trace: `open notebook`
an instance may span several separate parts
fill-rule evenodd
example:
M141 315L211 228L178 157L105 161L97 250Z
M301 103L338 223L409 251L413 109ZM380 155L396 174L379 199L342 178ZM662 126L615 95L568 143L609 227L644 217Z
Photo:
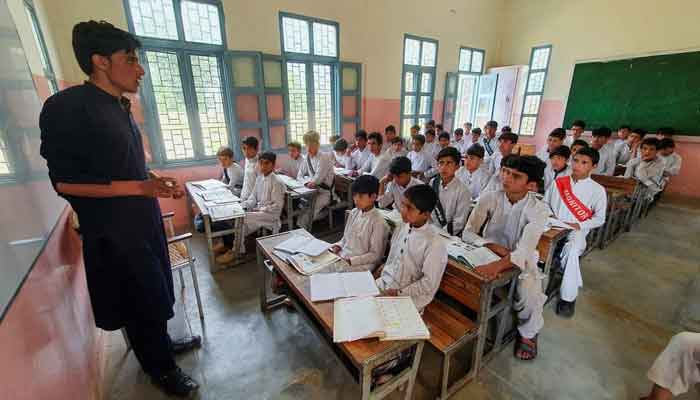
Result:
M478 247L467 243L459 242L448 242L446 247L449 258L454 260L459 263L463 264L472 269L502 259L486 247Z
M430 334L418 311L410 297L359 297L334 300L334 315L333 342L347 342L367 338L378 338L383 341L394 340L429 339Z
M322 240L302 235L293 235L293 236L274 247L274 249L283 251L288 253L295 254L299 253L314 257L318 256L327 251L331 246L331 244Z
M327 273L320 273L312 275L310 279L310 284L311 300L314 302L330 300L338 298L369 296L378 296L379 292L374 279L369 271L363 271L361 272Z

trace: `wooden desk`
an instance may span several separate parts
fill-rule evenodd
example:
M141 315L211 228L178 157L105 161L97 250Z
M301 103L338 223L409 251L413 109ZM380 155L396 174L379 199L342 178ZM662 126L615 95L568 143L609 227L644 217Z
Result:
M204 198L198 194L203 191L194 186L190 181L185 184L188 204L188 215L192 225L194 222L194 216L192 208L192 204L196 205L204 220L205 235L207 242L210 265L212 272L218 270L213 249L213 239L231 234L235 234L233 248L235 256L233 261L226 266L231 266L239 264L242 260L240 256L239 251L243 237L243 226L244 216L239 216L231 219L232 227L229 229L212 232L211 223L212 223L208 207L206 206Z
M256 244L258 263L262 271L260 301L262 311L267 312L283 303L284 296L269 296L268 291L270 275L273 270L284 280L290 289L288 297L302 316L309 322L319 336L330 345L338 357L358 381L361 386L362 399L381 399L404 384L408 385L405 390L405 399L411 399L425 340L389 341L382 342L377 339L366 339L342 343L333 343L333 302L312 302L310 295L310 277L299 274L295 269L273 254L274 247L294 234L300 234L312 237L306 230L298 229L292 231L256 239ZM413 347L416 349L412 365L386 383L373 389L371 387L373 369L395 358L404 351Z
M282 175L282 179L287 187L285 194L285 204L287 229L292 230L295 228L294 223L294 216L300 216L306 213L313 213L318 190L306 190L302 193L296 191L288 184L287 180L291 180L294 184L297 180L293 177L289 177ZM307 199L309 204L307 208L296 210L294 208L294 201L302 198ZM313 215L309 220L309 225L313 224Z
M543 291L546 291L550 276L550 272L555 252L557 247L562 240L565 240L568 234L572 230L561 228L551 228L544 232L538 243L537 250L539 254L539 261L544 263L544 267L543 272L545 276L542 283L543 287Z

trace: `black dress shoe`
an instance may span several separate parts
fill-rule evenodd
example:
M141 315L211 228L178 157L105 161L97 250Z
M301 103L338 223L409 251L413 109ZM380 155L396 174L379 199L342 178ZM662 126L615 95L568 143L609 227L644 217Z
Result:
M575 300L572 302L565 301L560 299L557 304L556 313L560 316L567 318L572 318L575 312Z
M176 355L201 347L201 337L197 335L189 336L175 340L171 340L172 352Z
M199 384L186 374L179 368L177 368L172 371L159 377L152 377L152 382L167 394L172 396L183 397L188 397L199 388Z

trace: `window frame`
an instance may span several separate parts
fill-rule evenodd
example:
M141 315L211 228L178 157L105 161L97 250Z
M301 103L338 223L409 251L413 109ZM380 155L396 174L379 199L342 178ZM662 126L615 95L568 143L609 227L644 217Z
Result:
M519 126L518 127L518 134L526 136L536 136L536 126L539 116L544 95L550 62L551 62L552 48L551 43L546 45L536 46L531 48L530 57L528 65L528 73L525 85L525 90L523 95ZM539 69L533 70L532 66L534 61L534 57L536 50L549 49L549 52L546 65L543 69ZM539 73L544 72L543 82L541 90L532 92L528 91L530 79L533 73ZM537 113L535 114L524 114L527 96L539 95L540 96L538 104ZM532 118L534 117L534 125L532 134L526 133L522 133L523 119L527 117Z
M455 107L459 104L460 96L459 96L461 76L472 76L476 77L476 81L474 87L471 97L471 106L469 111L468 109L468 118L469 122L474 123L475 115L475 111L477 104L478 92L481 76L484 75L486 55L485 56L486 51L483 49L467 46L460 46L458 53L457 78L457 92L455 102ZM470 68L467 70L460 70L460 61L462 50L468 50L471 52L468 64ZM482 61L480 71L476 72L471 69L472 66L473 56L475 52L481 53L482 57ZM461 128L463 122L456 121L458 116L457 109L455 108L453 126L454 128L454 123L458 123L457 128ZM465 134L469 134L467 131Z
M437 77L437 69L439 57L439 41L435 39L405 33L402 43L402 60L401 87L399 125L399 135L406 137L403 132L404 120L412 119L414 122L411 126L415 125L422 119L429 120L433 119L435 98L435 89ZM420 114L420 99L425 92L421 92L421 82L423 73L432 73L430 93L430 108L429 113ZM410 65L405 63L406 51L406 43L408 39L416 40L420 42L418 57L419 65ZM423 41L435 44L435 66L421 66L423 57ZM415 102L414 113L410 114L405 114L404 109L406 95L411 95L415 96ZM415 92L407 91L405 86L406 72L411 72L415 74Z
M42 68L44 75L48 82L49 90L50 94L54 94L60 90L50 56L36 10L32 0L24 0L23 5L26 13L29 17L30 23L32 26L32 33L38 45L38 49L42 54L46 62L46 66L42 65Z

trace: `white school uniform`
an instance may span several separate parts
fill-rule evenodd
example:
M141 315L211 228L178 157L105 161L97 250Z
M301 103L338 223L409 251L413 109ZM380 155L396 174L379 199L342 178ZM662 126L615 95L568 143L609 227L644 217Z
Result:
M441 149L440 144L436 141L432 142L426 142L423 148L423 152L425 152L428 157L432 160L436 159L437 155Z
M375 281L380 290L393 289L398 289L399 295L411 297L415 305L421 312L433 299L439 287L447 262L447 252L445 243L440 236L436 227L428 222L420 227L413 227L409 224L403 224L395 230L392 238L390 251L380 277Z
M480 229L486 223L483 236L488 242L496 243L505 247L511 251L510 257L512 263L522 270L517 284L518 298L514 308L518 311L518 319L523 322L519 324L518 329L521 336L528 339L534 338L543 326L544 322L542 312L546 297L542 290L542 285L540 281L543 277L537 266L538 256L537 245L541 236L546 229L546 225L549 214L549 207L535 197L535 193L529 192L525 197L515 204L511 204L503 190L482 193L476 206L470 216L464 231L463 237L466 241L471 234L479 234Z
M460 140L452 140L450 144L451 146L456 148L460 153L460 154L464 154L466 151L468 147L467 143L464 141L464 137Z
M463 230L468 216L472 206L472 197L469 189L459 178L455 177L445 186L441 179L438 185L438 196L444 210L446 223L452 222L453 231L452 234L458 234ZM447 225L443 226L439 221L438 216L437 205L431 216L433 223L438 227L447 230ZM430 186L434 188L434 182L438 177L431 179Z
M640 157L640 149L641 145L639 146L633 151L632 148L627 141L625 141L615 148L615 156L617 164L627 164L631 159Z
M220 177L220 181L227 185L227 186L232 193L240 197L244 179L244 169L237 163L233 162L229 167L225 168L222 172L222 176Z
M576 299L579 287L582 287L582 279L579 260L581 255L586 249L586 238L590 230L601 226L605 223L607 203L607 195L604 187L589 177L576 182L570 175L557 178L570 180L573 194L593 213L592 217L582 222L577 219L565 203L555 183L551 185L545 194L544 201L555 214L556 218L564 222L580 224L580 230L572 230L568 235L568 240L563 248L561 257L564 268L564 274L560 291L561 300L572 302Z
M257 155L249 159L245 159L244 172L244 177L240 197L241 201L245 201L251 195L254 190L255 185L257 178L260 174L259 166L257 165L258 157Z
M500 172L495 172L497 173L492 174L485 188L482 192L503 190L503 187L502 182L500 176Z
M270 173L268 176L258 175L253 191L246 201L241 203L244 209L249 210L245 212L243 231L244 238L249 234L254 233L261 227L267 228L277 233L281 227L280 216L284 206L286 186L277 176L275 173ZM241 252L245 252L245 240L241 240Z
M647 378L657 385L670 391L674 397L687 392L692 387L700 382L700 333L690 332L682 332L673 336L664 350L657 358L647 373Z
M306 161L304 157L301 153L296 160L291 158L292 157L287 157L280 165L279 172L289 177L296 178L298 174L300 165Z
M600 159L596 167L591 174L605 175L609 176L613 176L615 170L616 162L616 157L613 146L609 144L605 144L602 148L598 150L600 157Z
M432 162L429 155L425 153L422 149L420 152L412 151L408 153L407 157L411 162L412 167L412 171L424 173L436 165L436 161L433 158Z
M564 140L563 143L563 145L565 145L570 148L573 144L574 141L577 140L573 135L567 135ZM583 135L581 135L578 139L585 140L583 137Z
M423 182L413 177L412 176L409 182L405 187L398 185L395 180L390 182L386 186L384 195L379 196L377 200L381 208L386 208L393 204L394 204L394 208L398 208L403 202L405 190L412 186L419 185L423 184Z
M659 155L659 156L664 162L664 170L663 175L667 177L676 176L679 174L682 163L682 157L675 152L667 156Z
M489 156L493 155L497 150L498 152L498 140L496 136L495 136L491 138L486 137L486 135L482 135L479 141L480 144L485 148L487 156L488 155Z
M385 176L389 173L389 167L392 160L391 152L386 152L381 154L378 156L370 153L370 157L366 160L364 165L360 168L359 172L364 174L368 174L372 175L381 180Z
M653 161L645 161L641 158L632 158L627 164L624 176L626 178L633 177L642 183L645 187L645 196L648 198L653 198L656 194L662 190L662 181L665 163L658 155Z
M334 181L335 177L333 165L334 165L334 156L330 153L323 153L319 151L314 157L307 153L305 158L305 162L300 165L299 173L296 180L313 182L316 184L318 192L314 204L314 209L312 215L314 221L322 209L326 207L330 202L331 198L331 194L329 190L320 188L320 184L324 184L330 188ZM298 224L302 227L308 226L309 218L308 213L299 217Z
M550 153L546 144L544 147L539 150L536 154L536 155L539 159L547 164L547 166L551 165L551 164L549 156Z
M350 169L355 170L360 169L364 164L371 154L367 146L361 150L357 148L351 153L350 158Z
M571 175L572 169L568 164L562 171L555 171L550 164L545 168L544 173L544 188L545 194L556 178L563 176L567 176Z
M500 150L496 150L491 156L486 156L484 160L484 167L488 170L489 174L494 174L495 172L500 170L501 162L504 157Z
M340 257L350 259L351 267L352 271L372 271L380 264L385 252L386 243L389 235L389 228L384 218L375 207L370 210L365 212L355 207L349 214L344 230L343 237L336 244L341 248Z
M335 165L333 166L340 165L340 168L350 169L351 161L351 157L345 154L340 154L340 156L337 152L333 151Z
M472 199L478 198L480 194L486 187L491 176L487 167L482 164L482 165L473 172L471 172L464 166L460 167L456 173L456 177L462 181L469 189Z

